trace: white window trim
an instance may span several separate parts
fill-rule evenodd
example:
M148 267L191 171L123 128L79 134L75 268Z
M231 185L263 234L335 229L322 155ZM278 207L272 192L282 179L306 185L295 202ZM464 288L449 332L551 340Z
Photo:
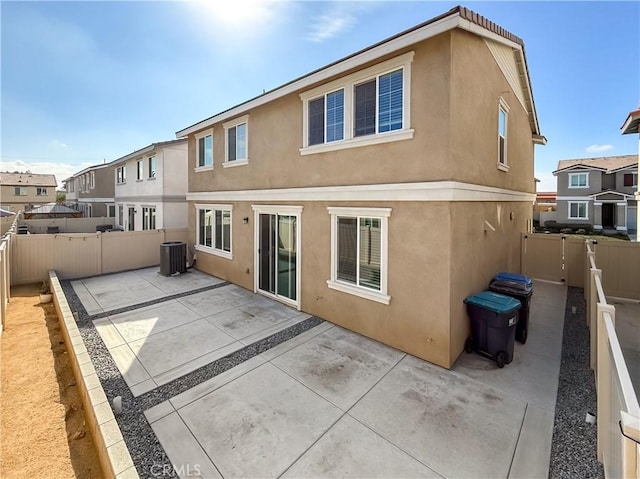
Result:
M249 115L244 115L224 123L223 122L225 151L223 163L223 168L237 166L247 165L250 161L249 156ZM228 161L228 130L242 124L246 125L245 131L246 139L245 144L246 154L246 158L236 158L236 160Z
M346 207L327 207L328 212L331 216L331 278L326 282L329 288L357 296L366 299L388 305L391 298L387 293L388 289L388 219L391 214L392 208L368 208ZM351 284L337 279L337 242L338 244L337 220L338 216L357 217L365 217L380 218L381 222L380 278L380 291L376 291L371 289Z
M90 189L94 189L95 187L95 172L92 171L90 174Z
M314 98L310 98L306 103L308 110L308 102L323 98L323 136L324 140L323 143L313 144L315 145L309 145L308 148L312 148L318 146L331 145L337 142L344 142L346 133L345 129L346 112L344 101L346 95L344 86L324 93ZM343 91L343 124L342 139L330 141L327 140L327 96L338 91ZM307 132L308 130L308 123L307 125ZM308 143L308 136L307 138L307 145Z
M196 216L196 220L195 243L194 247L196 251L200 251L227 259L232 260L233 258L233 205L229 204L195 204ZM230 237L229 235L230 248L229 252L211 247L204 246L199 244L199 243L200 221L198 211L202 209L215 210L230 210Z
M299 95L302 101L303 111L302 147L299 151L301 155L305 155L347 148L359 147L379 143L411 139L414 132L411 128L410 102L411 98L411 64L415 53L412 51L338 79L302 93ZM396 70L403 68L403 129L357 137L353 135L354 88L358 84ZM338 140L328 143L313 145L308 145L309 121L309 101L340 89L344 89L344 131L343 140Z
M589 202L587 201L570 201L567 203L568 207L567 214L567 218L573 220L579 220L588 221L589 219ZM586 209L585 214L586 212L586 217L577 217L571 216L571 208L572 204L584 204Z
M498 133L497 138L498 146L498 150L497 169L503 171L508 172L510 168L508 164L508 121L510 108L504 99L505 98L499 97L498 114ZM500 142L499 119L501 110L505 115L505 123L504 146L504 162L500 162Z
M116 174L116 185L121 185L126 184L126 165L123 165L119 167L116 167L115 176ZM118 181L119 177L118 172L121 168L123 172L122 179L122 181Z
M155 160L155 170L153 176L151 176L151 170L152 169L148 168L150 170L147 172L146 179L149 180L155 180L157 176L157 170L158 164L156 155L151 155L146 158L145 162L147 163L148 167L150 166L150 161L153 157Z
M144 180L144 159L138 159L140 160L136 160L136 182L140 182ZM142 165L142 167L140 170L140 165Z
M581 171L583 172L578 172L568 173L568 189L588 189L589 187L589 172L587 171ZM586 175L586 185L584 186L573 186L571 185L571 181L572 177L576 176L580 176L578 175Z
M194 171L199 172L213 170L215 161L214 148L214 144L213 127L193 135L195 136L195 166ZM212 140L212 164L210 165L199 166L199 148L198 144L200 139L207 136L211 136Z

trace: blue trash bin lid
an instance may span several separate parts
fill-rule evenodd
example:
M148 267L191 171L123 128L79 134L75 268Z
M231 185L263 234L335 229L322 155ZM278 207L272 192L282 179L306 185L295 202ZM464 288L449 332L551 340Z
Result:
M506 281L516 283L523 283L528 287L532 286L532 279L528 276L522 274L505 272L500 272L494 276L494 281Z
M475 294L465 298L464 302L467 304L472 304L481 308L495 312L499 314L511 312L520 308L522 304L518 300L512 297L491 291L483 291L483 292Z

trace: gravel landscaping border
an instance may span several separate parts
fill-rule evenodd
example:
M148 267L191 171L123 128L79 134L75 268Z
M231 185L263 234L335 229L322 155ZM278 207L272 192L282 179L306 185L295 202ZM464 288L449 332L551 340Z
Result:
M229 285L227 282L165 297L112 311L89 315L73 289L70 279L60 281L71 310L77 313L77 325L106 395L112 408L112 399L118 396L122 397L122 412L115 416L128 449L140 477L177 477L169 459L156 437L144 414L146 410L230 369L253 357L294 337L324 322L324 320L313 316L296 324L230 354L138 397L133 396L94 325L93 320L114 314L139 309L143 307Z
M582 288L568 287L565 311L561 364L555 413L555 419L550 461L549 478L555 479L591 478L604 478L604 470L597 458L597 425L591 425L585 421L587 412L597 415L597 404L594 372L590 368L590 347L589 330L586 323L585 303ZM572 314L572 307L576 307L576 312Z

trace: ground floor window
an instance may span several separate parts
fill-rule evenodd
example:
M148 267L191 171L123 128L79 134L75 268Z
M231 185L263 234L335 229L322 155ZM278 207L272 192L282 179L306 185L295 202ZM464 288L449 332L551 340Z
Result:
M331 278L328 282L329 287L388 304L390 298L387 294L387 251L388 219L392 209L384 208L333 208L328 208L331 218L331 236L332 240L331 251Z
M124 225L124 206L121 204L119 204L118 207L118 225L121 227L125 226Z
M156 207L142 207L143 215L143 230L151 230L156 229Z
M232 205L196 205L197 219L197 233L196 244L201 247L210 249L212 253L231 258L232 248L232 235L231 231L232 215Z
M115 213L116 211L116 206L114 205L107 205L107 217L113 218L117 215Z
M568 219L588 219L588 202L569 202L569 210Z

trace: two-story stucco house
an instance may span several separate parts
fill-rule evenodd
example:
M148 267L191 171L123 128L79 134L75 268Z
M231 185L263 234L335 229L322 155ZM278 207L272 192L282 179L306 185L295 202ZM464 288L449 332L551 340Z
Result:
M44 174L24 173L14 172L16 173L2 172L0 175L0 206L4 209L15 212L28 210L36 206L51 203L55 203L57 183L54 175Z
M68 178L64 180L67 206L83 212L84 217L115 217L116 207L115 209L114 194L115 187L114 178L114 167L112 162L88 167Z
M559 161L557 170L553 172L557 179L557 223L588 224L599 230L617 230L621 231L636 230L637 204L634 194L638 189L638 157L634 155L565 160Z
M531 229L534 189L534 145L545 142L539 130L522 40L468 9L457 7L442 15L177 132L189 144L189 235L197 254L197 268L448 368L458 358L470 329L463 298L486 288L493 275L502 270L519 271L521 234Z
M621 131L623 135L632 134L640 134L640 108L629 113L622 126ZM636 230L635 241L640 241L640 235L637 234L637 226L640 221L640 210L637 205L640 201L640 184L639 184L634 194L636 203L636 215L635 220ZM640 171L640 149L639 147L637 166ZM631 217L628 222L634 222ZM631 216L634 211L628 212Z
M134 231L175 228L186 228L188 223L186 195L187 189L187 142L183 139L155 143L117 159L112 162L115 186L116 224L126 231Z

